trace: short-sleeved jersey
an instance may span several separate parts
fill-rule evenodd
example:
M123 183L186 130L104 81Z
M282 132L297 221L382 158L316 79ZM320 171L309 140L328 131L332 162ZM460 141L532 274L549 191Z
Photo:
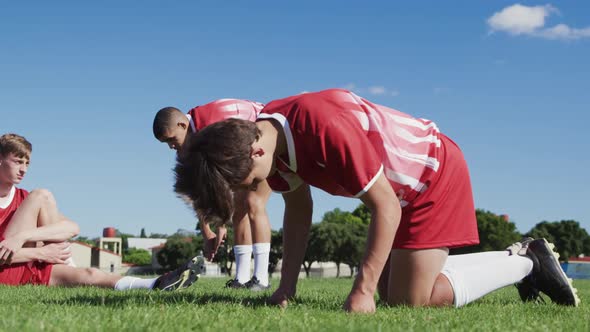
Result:
M190 110L187 115L193 132L196 132L207 126L216 122L231 118L235 118L252 121L255 121L260 112L264 106L263 104L246 100L234 99L219 99L204 105L198 106Z
M22 202L27 197L28 193L25 189L16 188L14 185L10 190L7 202L0 206L0 239L4 239L4 233L7 227L10 222L12 217Z
M270 102L259 115L258 120L273 119L281 123L286 139L288 154L279 156L276 161L277 172L267 179L272 189L279 192L288 192L294 190L303 182L319 188L333 195L352 197L359 197L368 191L380 174L384 173L399 198L402 207L407 205L428 188L440 167L440 160L443 160L439 130L432 121L414 118L396 110L369 102L349 91L337 88L313 93L307 93Z

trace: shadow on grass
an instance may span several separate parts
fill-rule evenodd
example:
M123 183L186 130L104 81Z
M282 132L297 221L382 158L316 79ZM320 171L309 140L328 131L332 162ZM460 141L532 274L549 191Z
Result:
M166 304L184 304L203 305L215 303L220 303L241 305L254 308L269 306L266 295L254 295L237 297L223 294L197 294L186 292L167 293L161 292L148 293L128 292L122 292L115 294L94 294L76 295L68 296L57 299L44 300L43 303L47 304L92 306L125 307L132 305L139 306L150 306Z
M274 305L268 303L268 299L272 293L253 294L239 291L231 294L215 293L173 292L152 292L138 291L106 292L98 291L91 294L65 294L56 298L46 299L40 299L39 302L50 305L71 306L100 306L118 308L133 306L189 305L205 305L219 303L229 305L239 305L249 308L262 308L260 307L279 308ZM343 299L323 299L306 296L302 296L294 299L289 302L289 307L308 307L313 310L318 309L330 311L342 311Z

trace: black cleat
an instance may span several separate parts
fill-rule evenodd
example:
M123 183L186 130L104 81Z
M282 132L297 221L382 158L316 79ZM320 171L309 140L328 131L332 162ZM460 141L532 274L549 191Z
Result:
M228 281L226 284L225 288L229 288L238 289L244 288L246 287L245 284L240 283L237 279L230 279L232 280L228 280Z
M542 292L550 297L553 302L562 305L576 306L581 302L577 295L577 290L573 287L571 279L568 279L558 260L559 254L553 251L554 245L546 241L545 238L534 240L529 242L526 251L526 256L530 258L533 262L533 269L530 275L530 279L532 287Z
M257 277L253 276L249 281L245 283L245 287L254 292L266 291L267 290L270 288L270 284L265 286L261 284Z
M152 289L158 289L166 291L172 291L188 287L198 280L199 277L204 268L204 260L202 256L196 256L180 267L161 276L157 279Z
M529 274L519 282L515 284L515 286L522 301L525 302L529 302L540 301L544 302L543 298L540 296L539 291L534 285L531 278L530 274ZM520 254L524 256L530 242L532 242L534 239L530 237L525 237L520 241L508 247L507 249L510 253L512 255Z
M534 285L531 279L530 275L529 275L519 282L515 284L515 286L522 301L525 302L535 302L537 301L544 302L544 299L540 295L539 291Z

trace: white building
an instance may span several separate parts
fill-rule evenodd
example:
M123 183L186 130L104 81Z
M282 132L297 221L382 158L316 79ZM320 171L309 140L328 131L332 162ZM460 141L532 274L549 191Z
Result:
M132 248L141 249L148 251L151 255L152 251L152 248L155 247L165 244L168 240L165 238L128 238L127 240L127 244L128 248Z
M94 267L102 270L108 272L120 273L123 269L122 264L122 257L120 252L116 252L106 249L106 243L120 243L121 238L101 238L100 242L103 248L90 245L86 243L75 241L71 242L72 258L76 267ZM120 245L113 245L120 251Z

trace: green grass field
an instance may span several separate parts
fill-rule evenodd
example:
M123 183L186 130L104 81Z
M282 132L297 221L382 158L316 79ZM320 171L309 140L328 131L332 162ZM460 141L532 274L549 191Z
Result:
M582 303L578 308L562 307L551 304L522 304L514 287L508 287L487 296L461 309L447 308L443 309L427 308L416 309L404 307L390 308L379 305L375 315L349 315L341 311L341 306L352 283L352 279L306 279L300 281L298 298L285 310L264 305L265 294L255 294L245 290L224 290L224 279L201 279L189 289L172 293L141 291L116 292L112 290L85 288L0 287L0 331L94 331L224 331L301 331L318 330L341 331L451 331L590 331L590 281L575 281Z

